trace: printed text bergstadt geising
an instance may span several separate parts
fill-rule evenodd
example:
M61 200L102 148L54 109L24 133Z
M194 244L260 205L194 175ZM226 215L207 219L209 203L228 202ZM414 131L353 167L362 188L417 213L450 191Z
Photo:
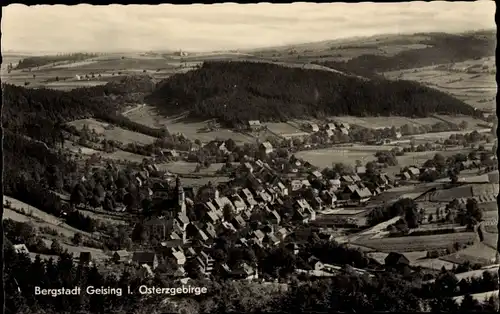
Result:
M173 296L176 295L199 295L207 293L207 288L203 287L184 285L180 287L150 287L142 284L135 292L128 286L125 292L123 288L102 287L88 286L83 289L77 286L70 288L46 289L38 286L35 287L35 295L41 295L55 297L65 295L79 295L83 293L90 295L112 295L121 296L125 293L132 294L138 293L142 295L146 295L161 294Z

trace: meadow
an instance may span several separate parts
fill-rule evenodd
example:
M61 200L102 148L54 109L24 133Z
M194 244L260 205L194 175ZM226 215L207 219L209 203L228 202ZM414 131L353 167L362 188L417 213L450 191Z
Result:
M361 238L355 241L354 243L373 248L381 252L403 252L424 251L448 248L452 247L456 242L465 244L476 240L477 234L473 232L465 232L461 233L457 233L440 235L435 235L412 237L401 237L377 239L371 239Z
M145 106L126 114L127 118L138 123L151 126L158 128L162 127L166 127L170 133L181 133L189 139L193 141L197 139L203 143L207 143L214 140L219 139L226 140L231 138L238 144L250 143L255 142L255 138L241 133L235 132L229 129L220 128L214 131L207 132L201 130L208 126L208 121L189 121L183 116L179 116L165 117L161 115L151 106Z
M92 119L85 119L81 120L76 120L67 124L74 126L79 130L86 126L91 130L108 140L118 141L124 144L137 143L135 144L147 145L152 143L156 141L156 138L140 133L131 131L112 125Z
M457 98L477 108L489 110L494 110L495 106L495 99L497 87L496 82L495 58L492 56L475 60L469 60L464 62L425 67L414 69L399 71L385 72L384 76L390 79L396 79L411 80L423 83L431 87L451 94Z

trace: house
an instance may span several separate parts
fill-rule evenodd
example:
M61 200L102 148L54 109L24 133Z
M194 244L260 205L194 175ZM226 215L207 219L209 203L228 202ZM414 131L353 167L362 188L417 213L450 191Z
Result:
M272 233L268 233L265 237L263 241L265 243L269 245L270 246L277 246L280 242L280 240Z
M402 133L400 132L396 132L395 136L397 140L398 139L401 139L402 135Z
M350 125L347 123L340 123L339 126L341 128L346 128L344 129L350 130Z
M129 252L125 250L118 250L113 253L112 260L116 263L128 263L130 260L130 252Z
M310 132L319 132L319 126L315 123L307 123L306 125L306 129Z
M176 150L172 149L163 149L165 150L161 150L161 154L166 157L170 157L174 158L179 156L178 152Z
M279 239L283 241L290 232L285 228L282 228L278 229L275 233L275 234Z
M267 217L269 221L270 222L274 224L275 224L279 225L281 221L281 217L276 210L272 210L268 212Z
M271 143L269 142L263 142L259 147L260 152L266 154L266 155L272 153L273 151L273 147Z
M213 239L216 238L217 234L217 233L213 224L209 222L206 223L205 234Z
M79 259L79 263L80 265L84 265L91 266L92 262L92 256L91 252L80 252Z
M313 171L310 176L310 181L317 180L321 180L323 177L324 176L320 173L322 172L317 171Z
M290 183L290 187L291 191L297 191L301 189L302 189L303 185L302 181L300 180L292 180Z
M196 260L200 269L203 274L208 275L212 272L213 268L214 261L209 255L202 251L201 251L196 258Z
M236 215L232 220L231 222L235 228L240 229L244 228L246 226L246 222L245 221L240 215Z
M311 206L316 210L322 210L324 203L320 197L315 197L311 199Z
M262 125L260 121L258 120L252 120L248 121L248 128L253 131L256 131L261 129L262 127Z
M204 216L204 221L208 223L215 224L220 220L220 218L216 211L207 211L205 215Z
M330 138L331 137L335 135L334 131L333 130L329 130L329 129L325 131L326 136Z
M288 189L282 182L278 182L276 186L276 189L280 195L281 196L287 196L288 194Z
M415 167L410 167L409 166L408 171L410 174L412 178L418 178L420 174L420 169L419 169Z
M186 257L182 251L172 248L170 252L170 257L172 258L176 265L181 266L185 265L186 261Z
M244 201L239 195L235 194L232 197L231 195L231 199L233 203L233 207L236 213L238 214L245 210L247 207Z
M222 224L223 228L229 231L236 232L237 232L237 230L232 223L225 221Z
M233 272L233 276L234 276L238 278L246 280L251 280L258 279L258 273L256 269L257 268L252 267L246 263L241 263Z
M167 234L168 234L172 231L174 227L173 220L169 219L159 218L152 218L154 219L147 220L144 224L145 229L147 230L150 237L157 237L162 240L166 238Z
M336 191L341 187L341 180L339 179L331 179L329 180L328 181L328 185L331 191L335 192Z
M327 190L323 190L320 194L320 196L323 201L325 205L325 206L330 207L332 208L336 206L337 196L333 193L332 192Z
M252 193L248 188L245 188L241 190L239 194L242 200L243 199L245 201L250 209L251 209L258 204L256 202Z
M299 253L299 249L298 245L294 242L292 243L290 243L286 245L286 248L291 251L294 255L297 255Z
M153 269L155 269L158 265L158 259L157 255L153 252L134 252L132 258L132 262L136 263L140 265L147 265Z
M273 198L267 192L263 191L259 193L258 194L258 199L262 204L266 204L272 202Z
M354 183L354 181L352 177L347 175L343 175L345 176L341 176L339 180L340 180L341 184L348 185L350 185Z
M357 175L362 175L366 174L366 169L367 171L366 167L362 166L358 167L357 166L355 170Z
M356 191L352 194L351 199L354 200L355 200L361 203L367 202L372 196L372 194L368 188L365 188L361 189L356 189Z
M25 244L18 244L13 246L16 253L19 254L29 254L29 251Z
M219 197L214 200L217 210L223 210L226 205L230 206L230 208L234 210L234 206L232 202L230 201L228 197Z
M411 174L409 172L405 172L401 174L401 178L404 180L411 180L412 178Z
M251 237L261 243L264 239L265 235L262 231L258 230L257 230L252 233L253 237Z
M342 134L345 135L349 135L349 130L346 128L342 127L339 129Z
M388 256L384 259L386 269L393 269L399 271L407 272L409 269L410 263L409 259L405 256L403 254L394 252L390 252Z
M328 131L332 131L332 132L336 130L336 127L334 123L328 123L327 125L326 123L325 129Z
M360 182L362 181L358 174L353 174L352 176L351 174L351 179L352 177L353 182L358 183L356 182Z

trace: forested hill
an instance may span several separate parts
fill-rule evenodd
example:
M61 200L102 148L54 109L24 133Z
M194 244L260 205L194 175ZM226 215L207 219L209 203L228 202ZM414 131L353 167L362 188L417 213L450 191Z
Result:
M373 77L380 73L392 71L424 67L442 64L461 62L469 60L492 56L495 54L496 40L496 31L485 31L459 35L455 35L446 33L438 33L422 34L429 38L420 42L420 44L426 44L427 48L408 50L402 51L392 56L384 56L369 54L362 55L346 61L334 62L336 61L318 62L318 64L351 74L361 75L367 77Z
M233 125L252 119L258 119L262 121L274 121L307 116L322 117L329 115L352 115L356 116L377 115L426 116L432 113L458 113L471 115L475 112L471 106L442 92L408 81L390 81L382 79L367 81L327 71L292 68L266 63L218 61L220 62L205 62L201 68L184 74L177 74L159 83L157 89L150 96L146 97L146 102L155 105L163 112L168 115L184 111L190 111L193 117L206 118L217 118L222 122Z

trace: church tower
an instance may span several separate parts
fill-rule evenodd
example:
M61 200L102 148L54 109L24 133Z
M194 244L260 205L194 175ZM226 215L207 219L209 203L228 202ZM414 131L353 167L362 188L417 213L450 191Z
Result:
M176 181L177 202L177 209L178 213L186 214L186 210L185 193L179 176L177 176Z

